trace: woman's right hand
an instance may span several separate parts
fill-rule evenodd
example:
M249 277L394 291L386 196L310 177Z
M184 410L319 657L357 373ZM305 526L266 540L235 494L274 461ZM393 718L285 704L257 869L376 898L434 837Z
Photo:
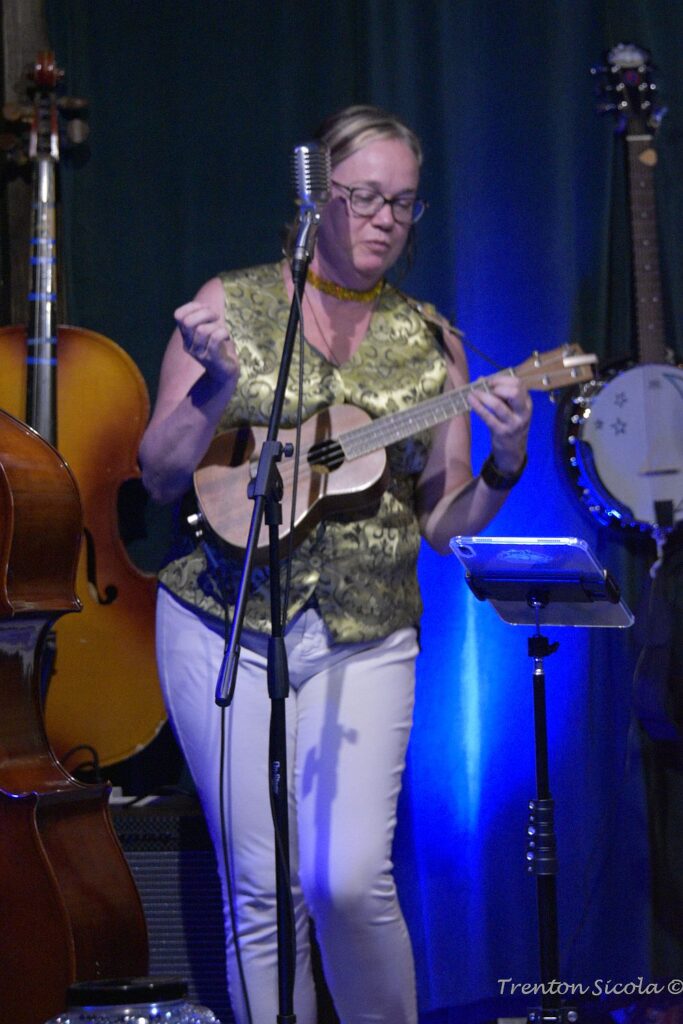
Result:
M177 499L191 484L192 474L207 450L225 408L235 392L239 377L239 359L224 317L225 296L222 281L216 276L203 285L193 300L179 307L174 314L176 323L164 356L154 412L143 437L139 454L144 484L154 500L163 503Z
M238 376L238 361L233 341L223 319L209 305L193 300L176 309L174 316L181 337L184 350L205 369L208 375L218 383L223 384Z

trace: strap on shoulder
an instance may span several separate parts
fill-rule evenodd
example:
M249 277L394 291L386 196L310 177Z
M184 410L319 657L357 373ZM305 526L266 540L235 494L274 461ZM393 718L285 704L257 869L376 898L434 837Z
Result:
M454 336L462 343L465 335L457 327L438 311L432 303L419 301L397 289L398 293L405 302L424 319L436 339L440 349L447 359L453 361L453 355L445 340L445 335L449 334Z

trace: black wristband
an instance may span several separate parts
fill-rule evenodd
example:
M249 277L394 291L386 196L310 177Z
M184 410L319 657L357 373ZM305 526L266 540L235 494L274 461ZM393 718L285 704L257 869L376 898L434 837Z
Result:
M524 458L518 470L511 474L505 474L496 466L493 453L490 453L482 465L480 472L480 476L489 488L498 491L506 491L511 489L520 479L527 463L527 454L525 453Z

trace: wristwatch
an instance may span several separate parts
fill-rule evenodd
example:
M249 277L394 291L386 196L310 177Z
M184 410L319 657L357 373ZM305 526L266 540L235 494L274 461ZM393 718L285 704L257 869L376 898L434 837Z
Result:
M489 488L498 491L506 491L511 489L520 479L527 463L527 454L525 453L524 458L520 466L514 473L510 474L502 472L496 465L493 453L490 453L482 465L480 472L480 476Z

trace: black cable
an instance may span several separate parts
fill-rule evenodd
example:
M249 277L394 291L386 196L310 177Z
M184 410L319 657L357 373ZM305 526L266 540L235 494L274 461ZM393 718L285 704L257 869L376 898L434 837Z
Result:
M301 448L303 389L304 378L303 374L305 343L303 309L298 291L295 287L294 294L299 314L299 350L300 354L298 382L297 405L293 477L288 544L287 546L286 573L282 605L282 633L286 627L291 584L292 566L294 546L293 540L296 515L296 508Z
M464 347L468 349L472 353L478 356L483 361L494 367L497 370L504 370L507 368L470 341L465 334L461 334L460 339Z
M238 933L231 874L227 835L227 822L225 808L225 776L227 768L226 747L226 707L221 707L221 731L219 769L219 789L220 823L222 854L226 883L227 897L233 941L240 982L249 1024L253 1024L249 995L243 966Z
M291 886L291 877L288 865L288 860L277 821L277 815L272 786L269 778L269 795L271 815L273 821L276 850L278 862L281 866L286 885L287 898L287 908L289 919L289 933L294 955L291 960L294 972L296 965L296 929ZM284 784L288 792L288 782L285 777ZM272 762L273 758L269 755L269 766Z
M101 783L104 781L101 775L101 770L99 754L96 748L89 744L80 744L68 749L61 758L61 763L72 775L87 770L92 774L96 782ZM82 751L88 751L91 755L91 760L81 762L73 768L68 768L67 763L70 758L75 754Z

